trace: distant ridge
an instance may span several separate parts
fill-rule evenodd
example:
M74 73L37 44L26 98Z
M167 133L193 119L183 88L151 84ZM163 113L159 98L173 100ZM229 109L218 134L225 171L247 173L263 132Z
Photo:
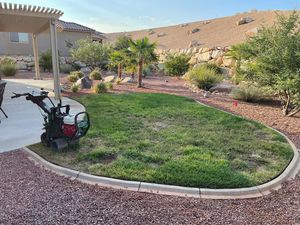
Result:
M246 32L261 26L262 24L267 25L273 24L276 20L278 14L283 14L288 15L292 11L253 11L251 12L243 13L221 18L195 22L173 26L148 29L137 31L104 34L108 38L108 42L114 42L118 36L126 34L131 36L134 39L145 37L149 37L151 41L156 41L158 44L158 48L163 49L169 49L188 48L191 42L198 42L200 47L214 47L218 46L223 47L230 46L245 41L247 37ZM254 21L238 26L237 23L241 18L245 18L250 16ZM192 33L193 29L199 29L199 31Z

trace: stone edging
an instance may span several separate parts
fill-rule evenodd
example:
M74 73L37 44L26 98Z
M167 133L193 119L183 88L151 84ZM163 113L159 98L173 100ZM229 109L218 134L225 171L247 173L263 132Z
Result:
M286 135L271 127L263 125L275 131L284 136L292 148L294 153L294 155L291 161L284 171L276 178L264 184L247 188L225 189L192 188L179 186L159 184L134 181L129 181L105 177L91 175L86 173L62 167L54 164L44 159L40 156L26 147L22 149L29 154L29 159L59 175L68 177L75 180L78 180L84 183L117 189L151 193L177 196L192 197L206 199L243 199L261 197L269 194L273 191L281 188L282 183L290 179L293 179L300 170L300 155L298 150L294 144ZM220 109L216 109L238 117L242 117ZM196 102L207 107L212 107L197 101Z

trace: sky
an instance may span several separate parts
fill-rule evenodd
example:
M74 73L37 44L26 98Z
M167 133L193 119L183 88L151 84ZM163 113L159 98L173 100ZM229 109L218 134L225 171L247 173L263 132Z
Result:
M116 32L120 32L152 28L173 25L190 22L227 16L233 15L239 12L249 11L254 9L259 10L300 10L300 0L248 0L244 1L238 0L21 0L4 0L4 2L9 2L23 4L28 4L40 6L45 6L62 10L65 14L60 18L66 21L75 22L89 27L105 33Z

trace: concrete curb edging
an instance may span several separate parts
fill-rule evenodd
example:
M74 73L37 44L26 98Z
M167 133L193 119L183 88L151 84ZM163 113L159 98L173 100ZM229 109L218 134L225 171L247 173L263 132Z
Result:
M134 181L129 181L105 177L96 176L59 166L51 163L26 147L23 148L23 151L29 154L29 159L49 170L59 175L67 177L71 179L80 181L84 183L117 189L149 193L158 194L197 198L208 199L238 199L255 198L270 194L272 191L280 189L283 182L296 176L300 169L300 155L294 144L288 139L287 139L291 145L294 151L294 156L292 160L280 176L264 184L253 187L232 189L217 189L197 188L193 188L170 185L158 184Z

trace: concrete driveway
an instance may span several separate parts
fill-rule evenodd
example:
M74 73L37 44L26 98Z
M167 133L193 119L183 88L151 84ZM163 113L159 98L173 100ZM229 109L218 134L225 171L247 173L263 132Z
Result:
M21 93L27 92L31 92L38 89L35 87L29 85L11 81L7 81L2 107L8 116L7 119L0 111L0 152L10 151L15 149L39 142L42 131L43 117L42 117L38 107L34 104L32 102L26 101L25 97L11 99L12 92ZM63 104L71 104L71 113L74 114L81 111L84 111L84 107L77 102L73 100L67 98L63 98Z

